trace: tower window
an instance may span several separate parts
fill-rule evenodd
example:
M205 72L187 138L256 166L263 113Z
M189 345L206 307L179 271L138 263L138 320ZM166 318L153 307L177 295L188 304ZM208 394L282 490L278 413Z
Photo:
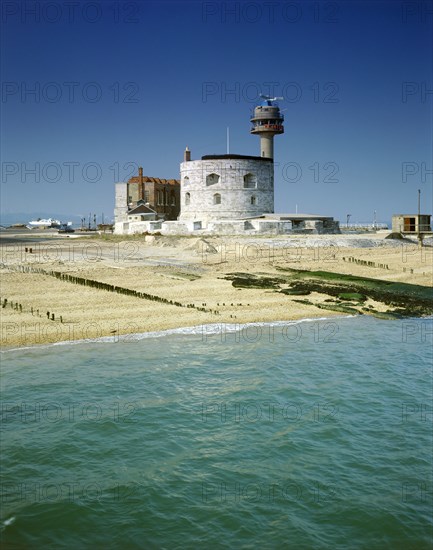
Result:
M190 199L191 197L189 192L188 192L186 193L185 194L185 205L190 205Z
M221 204L221 195L218 193L217 193L213 195L213 203L214 205Z
M190 184L189 183L189 177L187 176L185 176L183 181L184 185Z
M256 205L257 203L256 198L255 196L251 196L251 205Z
M243 178L244 182L244 188L255 188L256 186L256 178L254 174L249 173L243 176L245 177Z
M206 176L206 185L208 186L213 185L219 182L220 177L218 174L212 173Z

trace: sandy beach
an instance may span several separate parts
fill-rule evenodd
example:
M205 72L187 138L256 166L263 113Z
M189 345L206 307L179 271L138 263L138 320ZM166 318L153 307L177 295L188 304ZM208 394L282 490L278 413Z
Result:
M306 301L302 296L281 293L291 287L284 277L288 270L322 271L427 287L432 287L432 247L419 248L416 242L386 240L387 231L374 234L267 237L178 237L142 236L133 238L101 236L75 238L44 234L16 234L3 231L1 237L1 343L6 348L165 330L176 328L228 323L237 324L342 316L341 311L317 307L333 301L323 292L310 292ZM73 283L60 278L59 274L67 275L136 292L132 295ZM390 311L389 306L376 298L363 301L362 313ZM233 275L241 274L266 283L262 288L234 286ZM137 294L162 298L162 303Z

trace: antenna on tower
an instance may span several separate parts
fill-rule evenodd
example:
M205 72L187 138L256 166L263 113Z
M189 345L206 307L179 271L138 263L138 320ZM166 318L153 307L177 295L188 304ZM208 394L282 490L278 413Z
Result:
M263 94L260 94L260 97L268 101L272 102L280 100L284 100L284 97L274 97L272 98L271 96Z

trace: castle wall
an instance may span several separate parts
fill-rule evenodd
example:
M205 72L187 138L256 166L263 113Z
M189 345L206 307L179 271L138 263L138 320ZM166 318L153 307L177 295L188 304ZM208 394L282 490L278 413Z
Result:
M115 184L115 205L114 214L115 222L123 222L127 221L127 217L128 207L127 203L128 197L127 195L128 191L128 184L125 182L120 182Z
M268 159L225 159L187 161L181 164L181 212L179 220L200 220L205 223L212 220L239 219L257 216L274 211L274 191L273 162Z
M295 228L291 221L265 218L257 218L255 219L232 219L208 221L204 228L199 221L190 220L180 221L139 221L119 222L115 224L114 234L130 234L159 233L163 235L235 235L276 235L299 234L340 234L338 222L332 219L326 220L326 224L321 220L305 220L297 222Z

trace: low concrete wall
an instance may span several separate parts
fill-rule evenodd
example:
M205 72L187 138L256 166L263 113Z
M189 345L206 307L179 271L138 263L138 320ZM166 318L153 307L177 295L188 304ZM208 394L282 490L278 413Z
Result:
M205 230L210 233L214 234L223 235L229 235L250 234L255 233L254 225L248 220L238 220L226 221L220 220L222 221L217 221L209 222Z
M139 221L119 222L115 223L114 230L114 234L124 234L128 235L137 234L150 233L154 232L161 231L163 221L157 221L151 220L153 221Z
M294 226L291 221L283 220L274 220L258 218L253 218L246 220L221 220L209 222L205 224L198 220L169 221L117 222L114 230L114 234L138 234L159 232L164 235L202 235L206 234L213 235L254 235L258 234L269 235L278 235L299 233L304 234L333 234L341 233L338 222L331 220L303 220Z
M340 234L339 222L331 219L327 220L304 220L297 223L293 225L293 233L310 234Z
M292 233L292 223L289 221L272 220L264 219L255 219L250 221L251 222L255 230L261 233L272 234L287 234Z
M162 223L161 233L164 234L174 235L177 234L192 234L202 229L202 221L187 220L189 221L168 221Z

